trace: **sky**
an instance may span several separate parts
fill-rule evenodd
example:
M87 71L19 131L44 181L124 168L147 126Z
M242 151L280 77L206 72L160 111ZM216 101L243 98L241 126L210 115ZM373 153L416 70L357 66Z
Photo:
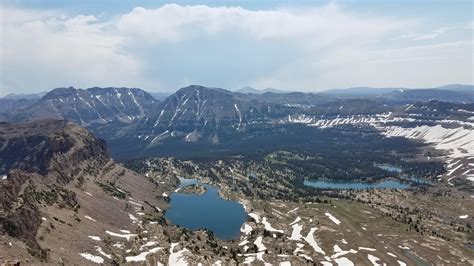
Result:
M169 1L91 0L77 1L1 0L0 8L0 96L10 93L31 93L69 86L84 88L96 86L107 87L136 87L151 91L173 91L192 84L224 88L233 90L248 86L260 89L271 88L286 90L311 91L362 86L389 87L429 88L453 83L474 84L474 32L474 1L443 0L385 1L370 0L300 1L253 1Z

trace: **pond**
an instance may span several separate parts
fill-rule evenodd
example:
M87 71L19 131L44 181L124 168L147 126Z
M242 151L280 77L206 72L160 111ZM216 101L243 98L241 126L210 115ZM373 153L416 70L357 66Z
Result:
M305 180L303 185L307 186L324 189L332 189L336 190L341 189L352 189L359 190L376 188L379 189L406 189L413 185L423 186L432 184L430 180L422 178L419 178L402 174L402 168L393 165L387 164L376 164L375 166L389 172L396 174L397 179L390 179L384 180L374 183L370 183L358 181L342 181L342 182L326 180Z
M192 194L186 194L177 192L170 194L170 207L166 212L165 217L175 224L191 230L201 229L205 228L213 232L219 238L225 240L235 239L239 237L240 232L240 228L247 218L247 215L242 205L237 202L223 199L219 197L217 188L213 186L205 184L201 184L197 179L186 179L180 178L181 183L179 187L180 188L193 184L198 184L203 185L207 189L206 193L200 195Z
M396 173L400 173L402 172L402 168L396 166L385 164L380 164L382 165L377 165L375 166L386 171Z
M320 180L305 180L303 185L317 188L328 189L354 189L358 190L374 188L385 189L405 189L409 188L409 185L396 180L385 180L377 183L357 182L339 182Z
M376 164L375 166L386 171L393 173L397 173L400 179L404 180L417 185L431 185L432 183L430 180L422 178L418 178L413 176L409 176L405 174L402 174L402 168L400 167L388 164Z

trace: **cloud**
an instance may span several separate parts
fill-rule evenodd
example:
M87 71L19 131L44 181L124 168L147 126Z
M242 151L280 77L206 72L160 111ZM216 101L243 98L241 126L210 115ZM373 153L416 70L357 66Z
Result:
M133 85L139 71L140 64L131 55L121 54L119 45L124 41L121 36L110 34L107 29L107 23L101 23L93 16L79 16L71 17L43 15L27 11L2 8L1 14L6 16L2 18L2 37L0 42L1 58L1 88L7 91L29 91L50 89L55 87L72 85L79 86L89 86L95 84L106 85Z
M160 42L164 41L175 42L206 36L226 35L230 33L243 35L256 40L269 40L294 39L298 41L308 41L314 45L329 45L333 42L348 40L365 40L369 37L379 36L401 26L401 22L379 18L359 18L346 14L335 5L331 4L322 8L295 10L282 9L278 10L256 11L246 10L239 7L182 6L174 4L169 4L157 9L147 9L140 7L135 8L131 12L120 17L117 27L120 32L136 37L146 39L147 42Z
M418 34L405 34L401 35L394 39L409 39L413 41L416 41L429 40L437 38L443 35L450 30L452 30L452 28L448 27L443 27L434 30L428 33Z
M104 18L88 15L68 16L56 11L35 11L2 7L0 51L1 65L0 89L7 91L20 91L25 92L71 85L82 87L95 86L124 86L141 87L153 90L173 90L193 83L228 88L236 88L247 85L290 89L309 90L361 85L384 86L396 86L409 83L419 87L431 85L435 82L448 83L455 77L459 83L472 81L472 76L465 73L472 70L472 63L468 59L472 43L465 43L460 49L444 46L411 48L403 42L404 38L393 41L395 37L417 28L417 20L387 18L380 16L359 16L332 3L318 8L261 10L255 11L237 7L185 6L170 4L154 9L137 7L126 13ZM412 40L432 40L443 35L450 28L441 28L430 33L410 36ZM416 76L406 71L417 71L411 65L428 72L433 71L438 75L430 80L427 75Z

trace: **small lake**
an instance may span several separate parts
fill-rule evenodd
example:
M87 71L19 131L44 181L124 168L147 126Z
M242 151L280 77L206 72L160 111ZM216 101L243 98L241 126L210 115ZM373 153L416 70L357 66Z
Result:
M204 228L210 230L219 238L225 240L235 239L239 237L240 232L240 228L247 218L247 214L240 203L233 201L225 200L219 197L217 188L211 185L201 184L197 179L186 179L180 178L180 188L193 184L200 184L207 188L207 192L201 195L180 193L178 192L170 194L170 207L166 212L165 217L175 224L193 230L202 229Z
M402 170L400 167L389 165L377 165L375 166L390 172L396 173L399 180L395 179L389 179L374 183L360 182L356 181L352 182L342 182L326 180L305 180L303 185L307 186L324 189L332 189L336 190L349 189L361 190L366 189L406 189L413 185L424 186L433 184L430 180L422 178L410 177L406 175L402 174Z
M377 183L355 182L339 182L320 180L305 180L303 185L307 186L324 189L354 189L359 190L375 188L384 189L405 189L409 188L409 185L396 180L385 180Z
M402 168L400 167L387 164L379 164L375 166L386 171L393 173L397 173L399 176L399 178L409 182L410 183L418 185L431 185L432 183L430 180L422 178L418 178L413 176L409 176L405 174L402 174Z
M400 173L402 172L402 168L396 166L385 164L381 165L377 165L375 166L386 171L394 173Z

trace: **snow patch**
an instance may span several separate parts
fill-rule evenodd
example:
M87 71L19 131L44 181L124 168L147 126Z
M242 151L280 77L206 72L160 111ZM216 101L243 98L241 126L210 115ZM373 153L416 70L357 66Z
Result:
M360 247L357 249L361 250L374 251L376 251L376 249L364 247Z
M259 220L259 215L255 213L249 213L248 216L249 216L255 220L257 224L258 222L259 224L260 218Z
M343 257L338 258L334 259L334 260L338 266L352 266L355 264L347 258Z
M97 221L89 216L86 215L84 216L87 220L88 219L95 222Z
M169 260L168 263L170 265L186 265L188 264L187 261L184 256L184 252L185 252L188 250L183 248L182 250L175 252L174 253L174 248L178 245L180 245L177 243L171 243Z
M291 223L288 225L292 225L300 221L301 219L301 217L299 216L295 219L296 220Z
M146 256L150 254L155 253L162 249L161 247L156 247L152 249L151 249L148 251L143 252L135 256L128 256L125 258L127 262L135 262L144 261L146 260Z
M104 259L102 257L90 254L91 253L79 253L80 256L86 259L95 263L101 264L104 263Z
M266 217L263 217L262 221L262 225L263 223L264 225L265 230L272 232L283 233L285 232L283 230L279 230L272 227L272 225L268 222Z
M337 225L339 225L341 223L340 220L339 220L333 216L333 215L328 212L326 212L325 215L326 216Z
M108 234L112 236L123 238L126 238L127 240L131 240L129 239L138 235L136 234L120 234L113 232L109 231L105 231L107 235Z
M301 236L301 231L303 227L304 226L297 224L292 225L292 229L293 227L292 233L289 239L297 241L303 238L302 234Z
M366 255L368 256L368 260L375 266L387 265L384 263L381 264L377 262L381 260L377 257L370 254Z
M251 226L245 223L244 223L240 230L240 231L246 235L249 235L252 231L253 230Z
M312 228L311 228L307 236L304 238L307 243L315 250L315 252L321 253L321 254L325 255L325 253L317 243L314 238L314 232L318 229L314 227Z
M254 241L254 243L257 247L259 252L262 252L266 250L266 248L264 244L263 243L263 238L264 237L260 236Z

